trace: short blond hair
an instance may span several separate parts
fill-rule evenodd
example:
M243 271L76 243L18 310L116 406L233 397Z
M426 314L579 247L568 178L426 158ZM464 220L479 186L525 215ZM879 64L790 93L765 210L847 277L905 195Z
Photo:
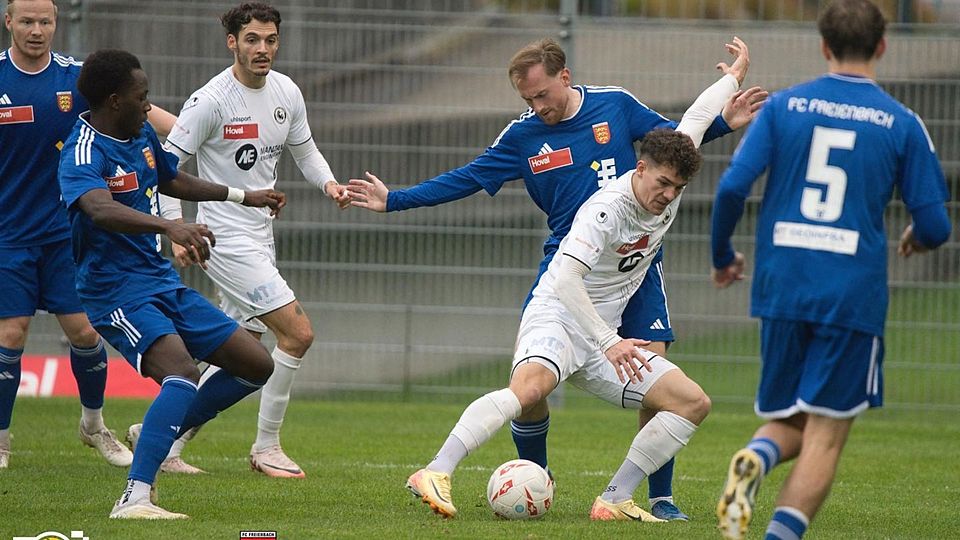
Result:
M7 0L7 5L6 12L8 15L11 14L12 8L12 6L16 0ZM53 4L55 17L57 14L58 16L58 7L55 0L50 0L51 4Z
M525 76L532 67L542 64L547 75L551 77L555 76L566 67L566 56L559 44L553 38L544 38L528 44L515 53L510 62L508 70L508 75L512 84L516 85L517 81Z

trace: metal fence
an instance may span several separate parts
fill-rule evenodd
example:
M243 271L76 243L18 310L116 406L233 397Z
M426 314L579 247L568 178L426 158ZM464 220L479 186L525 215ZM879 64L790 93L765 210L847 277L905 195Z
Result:
M293 77L305 94L315 139L341 181L373 170L392 187L406 186L466 163L490 144L505 125L525 108L506 78L506 62L518 47L541 36L560 36L570 53L575 82L623 85L662 113L676 119L702 88L715 80L714 63L725 58L722 45L736 33L751 45L751 83L777 89L817 75L824 69L813 23L818 2L677 2L697 12L657 13L658 2L621 3L441 1L391 2L359 1L280 3L283 41L277 69ZM545 236L544 218L517 181L490 200L484 193L440 207L379 216L355 209L341 212L302 179L289 156L282 160L279 185L292 201L276 227L279 267L310 313L317 337L297 381L299 395L362 391L397 396L481 392L504 384L522 302L533 279ZM666 241L665 269L673 324L679 338L670 355L718 401L751 401L758 369L757 328L747 315L749 282L718 293L709 284L709 208L717 180L741 135L734 134L704 146L705 167L684 199L684 211ZM893 203L888 215L892 299L886 342L887 403L895 407L960 409L960 264L956 237L934 254L902 262L894 256L897 235L909 218L900 202ZM216 18L230 3L88 1L62 8L57 48L76 56L103 47L122 47L139 55L149 75L152 101L176 113L186 97L232 61ZM888 34L889 50L879 69L879 83L925 119L955 194L960 178L960 20L950 18L950 2L939 2L937 24L893 25ZM36 320L27 352L50 352L61 345L53 318ZM758 199L751 198L735 243L751 254ZM212 286L198 270L186 270L185 280L213 298ZM888 13L911 13L925 2L888 2ZM720 4L741 6L722 19L705 12ZM951 219L960 220L957 203L950 202ZM617 8L604 15L601 4Z

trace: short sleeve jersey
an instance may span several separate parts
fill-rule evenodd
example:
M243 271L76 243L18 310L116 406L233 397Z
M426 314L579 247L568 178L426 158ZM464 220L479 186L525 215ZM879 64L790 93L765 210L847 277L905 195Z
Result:
M300 145L311 138L303 96L296 84L287 76L270 70L263 88L252 89L240 84L233 75L231 68L227 68L190 96L185 103L166 141L188 154L196 155L199 176L204 179L244 190L257 190L273 188L276 182L277 166L285 145ZM223 201L199 203L197 221L208 224L215 234L225 236L244 235L272 242L272 218L268 209L246 207Z
M585 288L599 315L612 328L619 327L622 313L631 296L640 286L667 232L674 221L681 197L675 198L660 215L654 215L644 210L637 200L632 188L633 170L624 174L588 199L577 213L569 232L561 243L558 252L534 291L531 306L540 302L559 304L554 286L559 272L560 257L570 256L591 268L584 278Z
M79 207L76 200L93 189L107 189L115 201L140 212L158 215L158 182L170 181L178 174L176 156L163 150L152 127L145 123L139 136L128 140L119 140L96 131L82 115L63 148L59 172L59 180L72 229L72 241L77 270L77 292L90 318L105 317L125 301L183 287L178 275L169 261L160 254L160 236L156 234L121 234L100 228Z
M887 279L888 242L884 227L884 209L897 186L909 211L933 204L943 205L947 198L945 180L930 137L918 116L881 89L874 81L859 77L829 74L772 95L738 147L730 169L720 180L746 194L755 178L769 169L759 216L752 293L752 314L759 317L819 322L882 335L888 302Z
M53 52L48 66L37 73L26 73L16 66L7 50L0 53L0 161L0 248L35 246L69 239L69 227L56 178L61 148L77 120L77 115L87 109L87 103L75 87L82 63Z

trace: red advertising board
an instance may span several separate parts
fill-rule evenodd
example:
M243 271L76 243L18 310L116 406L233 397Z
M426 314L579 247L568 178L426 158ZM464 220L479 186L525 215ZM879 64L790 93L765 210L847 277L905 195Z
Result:
M22 372L18 396L34 397L77 396L78 392L76 382L72 374L69 357L65 356L54 356L24 355L21 362ZM154 398L157 394L160 388L153 380L141 377L123 358L110 358L108 362L108 374L105 395L109 397L140 398Z

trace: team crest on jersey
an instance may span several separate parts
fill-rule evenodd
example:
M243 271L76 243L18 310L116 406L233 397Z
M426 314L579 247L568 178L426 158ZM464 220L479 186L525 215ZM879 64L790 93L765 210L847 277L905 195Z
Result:
M104 178L111 193L118 194L132 192L138 190L139 186L137 173L136 171L107 178Z
M154 155L149 147L145 147L141 150L146 160L147 164L150 169L156 169L156 163Z
M57 104L60 111L64 113L70 112L73 108L73 97L71 91L61 91L56 93L57 100Z
M625 255L631 252L644 249L648 246L649 240L649 234L645 235L635 242L621 245L616 251L619 255Z
M598 144L606 144L610 141L612 137L611 132L609 126L607 122L601 122L603 123L594 124L592 127L595 140Z
M277 107L274 111L274 118L277 123L280 124L284 124L287 118L287 113L285 109L281 107Z

